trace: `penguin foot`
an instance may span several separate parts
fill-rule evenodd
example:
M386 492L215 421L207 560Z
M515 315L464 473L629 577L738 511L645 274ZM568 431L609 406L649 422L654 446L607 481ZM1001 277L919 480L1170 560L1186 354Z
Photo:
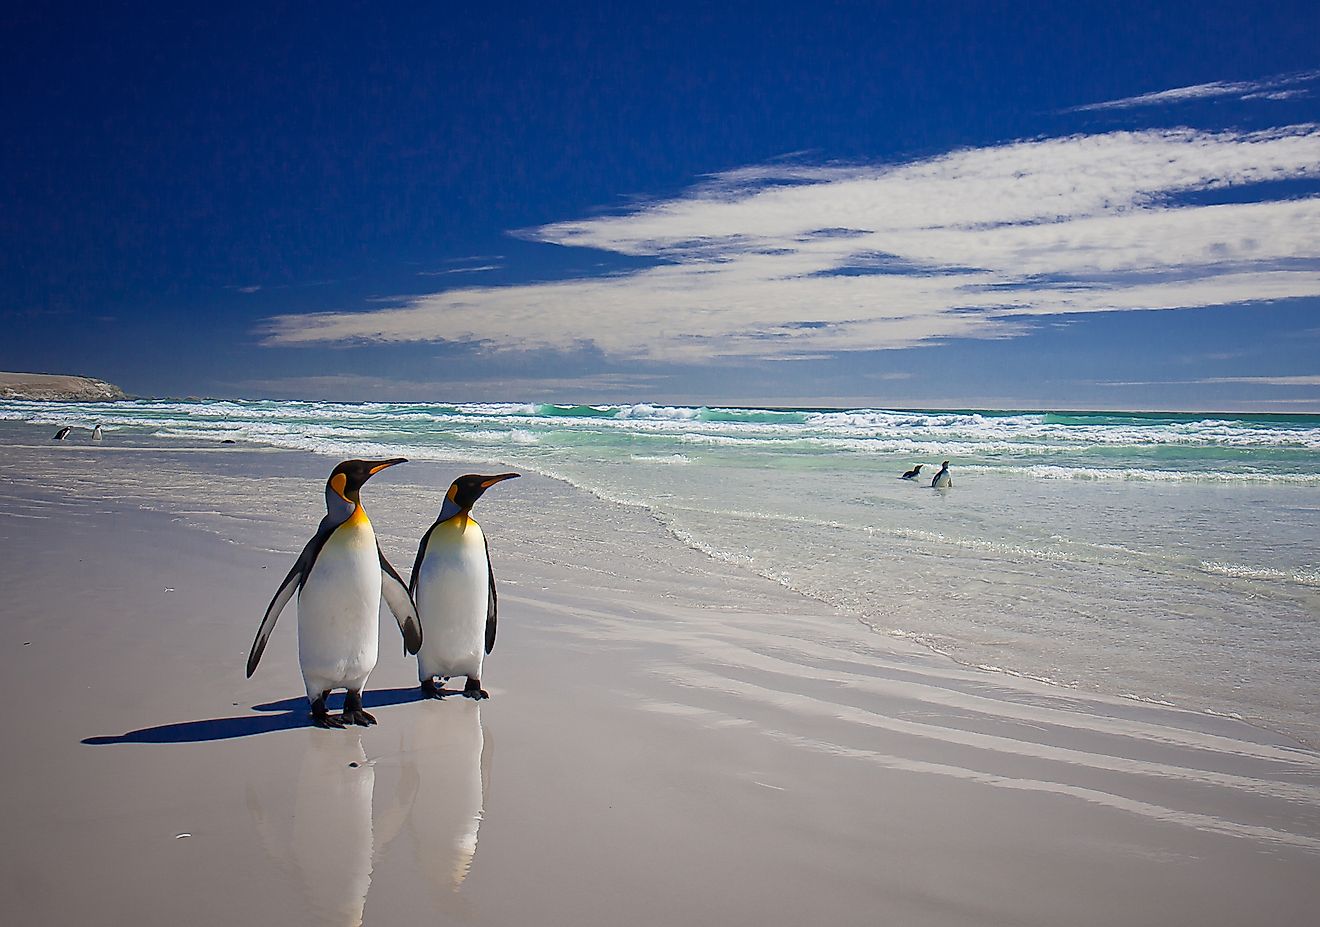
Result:
M326 706L326 694L322 694L322 696L313 701L311 707L311 713L313 724L318 727L327 729L334 728L342 729L346 726L343 719L329 715Z
M442 699L452 692L443 688L443 684L437 685L434 679L421 680L420 687L424 695L429 698Z
M364 710L361 698L361 692L349 690L346 695L345 703L341 716L344 725L353 724L366 727L377 723L376 718Z
M480 680L476 679L468 678L462 693L465 697L480 700L489 698L489 694L485 690L481 688Z

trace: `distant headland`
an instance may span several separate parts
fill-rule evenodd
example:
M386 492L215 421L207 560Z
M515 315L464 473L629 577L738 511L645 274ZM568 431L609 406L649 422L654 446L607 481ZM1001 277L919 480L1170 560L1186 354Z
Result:
M46 401L109 401L127 398L123 390L117 386L100 380L82 376L0 372L0 400L11 399Z

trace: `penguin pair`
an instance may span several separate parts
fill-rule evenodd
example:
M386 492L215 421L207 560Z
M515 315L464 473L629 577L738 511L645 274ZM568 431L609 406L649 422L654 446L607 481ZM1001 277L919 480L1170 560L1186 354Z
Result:
M450 487L439 517L422 539L410 584L406 585L380 549L359 492L370 477L407 459L384 460L349 460L335 467L325 485L327 513L269 603L247 661L247 677L253 675L280 613L297 592L299 660L314 723L321 727L375 724L375 718L363 708L362 690L378 659L378 601L383 597L400 626L406 653L419 655L419 678L427 695L442 696L434 681L437 676L467 675L467 696L486 697L480 686L481 666L494 643L496 615L495 585L483 533L469 513L473 504L488 487L518 474L461 477ZM347 692L341 717L330 716L326 703L330 692L341 687Z
M60 428L52 438L52 440L57 441L67 440L72 430L71 427L66 426ZM103 433L101 425L98 424L92 429L91 440L95 442L99 442L103 440Z
M951 476L949 472L949 461L942 462L942 466L930 483L932 488L948 488L952 486ZM901 479L915 482L919 477L923 465L918 465L902 474Z

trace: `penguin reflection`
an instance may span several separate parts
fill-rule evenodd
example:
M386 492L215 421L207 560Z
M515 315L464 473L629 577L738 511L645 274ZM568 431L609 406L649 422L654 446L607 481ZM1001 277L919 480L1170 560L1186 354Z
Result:
M373 868L373 858L400 829L405 807L398 801L388 814L381 815L373 832L373 799L375 772L364 751L359 734L346 737L308 736L298 776L290 832L283 833L288 817L268 814L251 785L248 790L248 808L267 852L280 868L303 889L310 909L317 913L317 922L338 927L360 927ZM271 799L274 808L288 807Z
M456 897L471 869L476 851L479 831L489 793L492 750L490 738L480 719L480 703L474 700L449 699L432 711L418 712L412 751L404 759L404 774L411 763L417 778L417 788L407 815L407 826L415 846L417 862L437 909L461 908Z

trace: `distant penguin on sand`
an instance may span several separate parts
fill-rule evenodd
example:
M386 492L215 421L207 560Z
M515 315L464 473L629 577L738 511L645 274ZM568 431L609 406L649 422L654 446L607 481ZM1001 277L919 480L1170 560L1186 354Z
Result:
M408 589L382 553L358 493L370 476L406 460L399 458L384 460L348 460L335 467L325 486L327 513L278 590L265 613L247 663L247 676L252 677L281 611L296 592L298 596L298 630L299 660L314 723L320 727L368 726L376 721L363 707L362 690L377 661L379 629L378 618L380 599L384 598L402 630L406 652L414 655L422 644L422 630ZM342 716L331 718L325 705L332 689L347 689Z
M99 442L103 440L103 434L101 425L97 423L92 432L91 440L95 442Z
M70 427L66 426L59 429L51 439L57 441L62 441L67 439L71 431Z
M918 477L923 465L918 464L912 469L905 472L900 478L904 480L915 481Z
M949 472L949 461L942 462L942 466L933 479L931 485L932 488L948 488L952 486L951 476Z
M447 695L442 682L453 676L467 677L462 695L480 700L489 696L480 686L484 657L492 651L496 634L497 602L495 581L484 532L470 514L472 506L488 488L502 481L520 476L516 472L489 476L472 474L459 477L449 488L437 520L422 537L409 583L422 622L423 640L418 656L418 677L423 694L437 699Z

